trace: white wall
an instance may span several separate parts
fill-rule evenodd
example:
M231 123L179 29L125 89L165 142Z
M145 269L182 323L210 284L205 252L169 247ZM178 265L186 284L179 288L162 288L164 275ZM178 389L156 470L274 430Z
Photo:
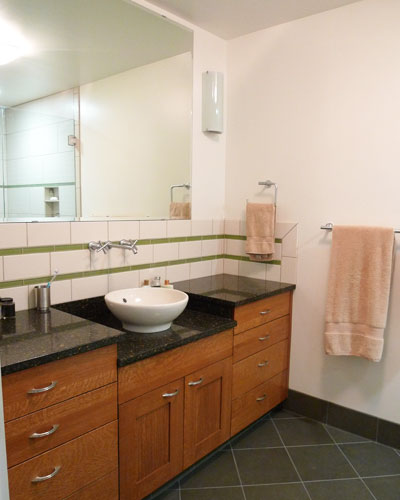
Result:
M225 199L225 158L226 134L204 134L201 129L201 117L202 73L208 70L213 71L220 71L226 74L226 41L178 17L143 0L135 0L135 3L165 16L169 19L193 30L194 41L193 56L193 129L192 152L192 219L198 220L211 218L218 219L223 219ZM225 79L225 89L227 80Z
M192 93L192 53L184 53L81 86L80 93L82 213L83 217L133 216L141 218L169 218L170 185L190 182L191 175ZM177 190L173 198L178 201L183 190Z
M382 225L400 227L399 187L400 183L400 66L397 61L400 50L400 2L396 0L365 0L341 8L234 39L228 43L229 108L227 154L227 218L243 217L245 200L259 192L257 181L270 178L279 184L278 220L299 221L298 280L294 303L293 336L290 385L293 389L396 422L400 422L400 362L400 310L397 306L400 299L400 260L398 251L382 362L377 364L353 357L327 357L323 350L324 312L331 236L318 228L328 220L343 224Z

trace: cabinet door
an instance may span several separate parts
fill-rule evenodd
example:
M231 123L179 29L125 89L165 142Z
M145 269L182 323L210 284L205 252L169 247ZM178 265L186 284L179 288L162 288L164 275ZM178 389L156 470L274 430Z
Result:
M191 374L185 378L185 409L184 432L184 468L188 467L228 439L230 435L231 404L232 360L228 358Z
M137 500L144 497L182 471L183 441L183 380L180 379L121 405L119 409L120 490L120 500Z

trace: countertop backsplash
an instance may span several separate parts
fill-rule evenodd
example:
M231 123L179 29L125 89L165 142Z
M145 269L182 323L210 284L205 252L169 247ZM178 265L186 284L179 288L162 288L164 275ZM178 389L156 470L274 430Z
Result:
M297 223L278 222L276 229L276 251L272 263L250 262L245 252L245 222L238 220L170 220L166 221L107 221L35 223L2 223L0 227L0 295L14 297L17 311L35 308L34 285L45 284L54 270L58 269L59 273L51 288L51 302L54 304L98 296L117 289L141 286L143 280L152 278L157 275L174 282L224 273L296 284L297 260ZM139 239L137 255L127 250L113 248L107 254L90 252L87 245L91 241L118 241L122 239Z

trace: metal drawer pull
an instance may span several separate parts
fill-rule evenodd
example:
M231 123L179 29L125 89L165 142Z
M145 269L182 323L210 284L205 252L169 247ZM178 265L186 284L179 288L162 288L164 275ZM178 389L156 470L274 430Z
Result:
M179 390L174 391L176 392L169 393L165 393L161 396L165 398L169 397L173 397L176 396L179 392Z
M267 359L266 361L258 363L258 367L263 367L268 365L269 363L269 362Z
M50 385L46 387L42 388L33 388L28 391L28 394L37 394L41 393L46 392L55 388L58 382L56 381L52 381Z
M37 483L45 481L50 479L57 475L61 468L61 466L56 466L51 474L44 476L38 476L31 480L32 483Z
M256 398L256 401L260 402L266 399L267 395L265 394L263 394L263 396Z
M202 377L198 380L193 382L189 382L188 385L191 386L195 386L201 384L203 382L203 378Z
M50 430L42 433L37 433L35 432L29 436L32 439L40 438L52 435L59 427L59 424L54 424Z
M271 312L271 311L272 310L268 309L264 311L262 311L261 310L260 315L265 315Z
M270 335L267 335L263 337L259 337L259 341L264 341L269 339L270 337Z

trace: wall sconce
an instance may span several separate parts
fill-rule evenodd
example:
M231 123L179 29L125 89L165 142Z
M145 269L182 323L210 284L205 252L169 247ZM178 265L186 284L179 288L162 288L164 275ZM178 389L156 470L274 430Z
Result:
M207 71L203 73L202 86L202 128L203 132L223 133L223 73L218 72Z

